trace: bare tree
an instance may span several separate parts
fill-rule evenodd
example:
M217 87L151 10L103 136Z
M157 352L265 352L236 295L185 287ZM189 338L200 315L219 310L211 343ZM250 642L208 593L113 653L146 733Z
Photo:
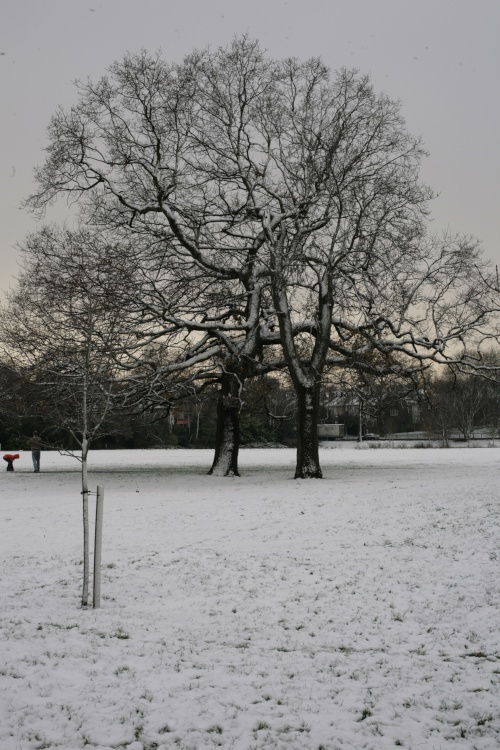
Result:
M73 232L47 227L28 237L21 247L26 269L19 279L18 288L10 297L4 311L1 337L5 356L22 377L26 388L31 391L31 408L37 408L57 436L57 447L69 439L72 445L61 449L76 456L81 462L84 564L83 573L82 606L87 606L89 579L88 456L92 441L107 431L107 423L119 394L116 386L119 369L115 355L121 334L121 313L112 292L119 282L121 269L109 265L103 245L96 236L86 231ZM79 449L78 454L73 451L75 444Z
M455 427L453 398L450 393L449 386L445 378L440 378L432 383L432 389L429 401L429 408L425 416L425 423L429 434L433 437L438 437L443 448L449 448L454 427Z
M163 277L168 269L169 288L165 292L156 281L147 306L159 322L174 323L208 336L227 349L219 375L221 386L218 448L212 469L214 473L237 474L237 419L241 382L258 362L260 347L259 332L263 269L258 260L265 238L259 216L255 214L254 189L270 148L260 130L259 110L274 88L276 63L266 59L257 44L244 39L236 41L229 50L215 53L195 53L179 66L167 65L159 57L146 54L128 57L111 67L109 76L95 84L79 83L80 101L69 113L58 111L51 124L47 163L37 173L41 190L27 202L38 210L62 193L82 199L83 207L94 223L163 240ZM184 314L163 303L169 298L174 270L181 269L186 286L198 284L199 300Z
M475 430L479 427L483 427L485 422L487 411L487 404L488 382L483 378L470 374L458 373L452 389L454 419L455 425L463 437L465 441L469 442Z
M489 315L493 310L491 295L486 294L481 272L486 268L477 241L458 237L426 238L426 220L431 192L417 180L423 151L419 141L408 134L397 103L375 93L367 80L344 70L332 83L320 63L308 64L307 86L290 90L294 113L301 112L309 128L300 129L292 145L299 163L289 181L302 198L300 214L288 217L278 202L264 219L273 272L271 277L274 311L281 330L281 342L297 394L299 411L297 477L320 477L317 431L319 396L325 366L348 367L381 375L402 373L426 362L472 363L465 341L484 340L493 335ZM283 173L293 164L282 125L276 137L283 138ZM293 335L302 320L303 336Z
M417 180L423 151L419 141L408 134L397 103L375 94L367 79L343 70L332 83L326 69L317 60L300 66L290 61L289 111L283 116L305 124L295 128L293 141L282 121L277 125L276 138L280 143L281 172L287 176L288 195L262 211L270 258L273 311L281 331L281 343L298 399L298 448L296 477L321 477L317 431L320 389L326 365L344 367L383 375L411 372L425 362L472 362L464 343L474 337L483 341L493 335L488 314L493 309L480 274L486 268L476 241L459 237L426 238L426 220L431 192ZM302 86L297 86L297 69L302 68ZM301 207L297 213L291 212L294 205ZM302 333L297 335L299 321Z
M264 54L257 43L242 36L224 50L195 52L179 65L168 65L158 56L144 52L114 64L100 82L78 82L79 101L69 112L59 110L51 121L46 163L36 172L39 189L26 203L37 212L61 195L78 200L88 221L110 230L146 238L146 258L154 241L158 249L145 286L149 321L160 336L163 324L199 334L207 347L219 347L221 383L218 436L212 473L237 474L238 420L243 380L262 370L265 346L280 343L298 399L297 477L320 477L317 428L321 381L326 365L372 369L369 358L375 350L384 356L397 352L412 359L442 361L464 357L451 351L455 342L460 346L470 332L486 336L487 315L477 270L482 264L476 243L458 239L425 240L426 219L431 191L419 183L418 170L424 152L419 140L407 133L398 103L375 93L367 77L346 69L333 76L319 59L275 61ZM189 289L187 309L168 304L178 279ZM377 371L391 373L396 365L389 359Z
M452 369L438 377L434 378L429 385L430 397L432 409L429 415L430 428L441 435L444 447L448 447L450 437L453 431L460 434L464 441L469 442L475 430L488 424L495 423L495 410L491 408L490 395L495 386L494 373L490 373L490 377L481 376L481 371L470 370L466 372Z

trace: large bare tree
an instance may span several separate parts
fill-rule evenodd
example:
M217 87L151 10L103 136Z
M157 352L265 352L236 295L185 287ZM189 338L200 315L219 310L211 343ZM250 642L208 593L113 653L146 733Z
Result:
M193 53L181 66L168 65L155 55L129 56L111 67L109 74L95 85L89 81L79 84L79 103L69 112L59 111L51 121L47 163L37 172L40 189L27 203L33 208L42 209L61 193L81 200L86 215L96 224L149 238L156 243L163 240L161 267L168 275L170 287L164 293L155 277L153 295L148 292L148 312L154 311L157 323L172 323L210 338L225 348L219 374L220 386L218 439L212 473L237 474L238 416L242 381L260 367L263 340L268 333L259 320L264 282L270 270L260 259L266 240L259 206L273 188L276 175L273 167L263 176L274 146L263 129L262 115L272 116L270 106L282 76L277 63L266 58L257 44L243 37L225 51ZM189 289L199 279L199 296L186 313L171 308L172 278L181 269Z
M319 59L274 61L253 41L242 36L225 49L193 52L181 65L168 64L155 54L126 55L99 82L78 82L78 103L69 111L58 110L50 123L46 162L37 171L38 189L26 203L37 212L62 195L80 201L85 218L106 230L144 239L145 252L137 262L137 268L151 267L151 246L155 246L154 266L144 290L151 326L174 325L197 334L221 351L218 442L212 472L237 474L238 416L242 383L261 369L266 345L280 343L298 398L298 436L297 477L321 477L316 430L322 374L326 364L367 368L373 352L440 360L472 331L482 336L488 322L474 270L481 262L476 245L459 240L426 241L426 218L431 191L419 183L418 171L423 152L420 141L407 132L398 103L374 92L368 78L348 69L332 75ZM178 304L183 283L186 289L186 310ZM395 367L390 357L380 371Z

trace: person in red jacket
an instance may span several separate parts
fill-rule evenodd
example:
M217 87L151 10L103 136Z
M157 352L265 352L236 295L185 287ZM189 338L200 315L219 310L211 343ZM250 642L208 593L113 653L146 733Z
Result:
M8 453L3 456L3 459L7 462L7 466L6 470L9 471L14 471L13 461L19 458L21 456L18 454L10 454Z

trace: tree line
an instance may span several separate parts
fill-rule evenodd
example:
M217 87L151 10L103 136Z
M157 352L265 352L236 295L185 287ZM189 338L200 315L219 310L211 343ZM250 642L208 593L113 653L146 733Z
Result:
M223 49L195 51L179 64L168 63L158 54L125 55L98 81L77 81L76 103L68 112L60 108L50 121L45 161L36 171L37 187L25 206L41 216L49 205L63 197L78 206L78 219L70 226L45 225L21 243L24 269L3 311L1 331L2 404L54 435L63 435L86 455L91 444L98 445L120 433L120 424L168 442L168 436L183 431L167 427L177 404L190 402L198 412L198 440L209 421L199 417L203 408L211 415L214 456L210 474L238 476L238 448L251 420L250 394L267 388L280 398L261 397L263 418L276 436L288 430L297 447L296 478L321 478L317 425L322 419L323 391L331 378L363 386L376 379L417 390L426 373L440 366L455 377L492 377L496 366L486 354L497 337L499 280L473 237L430 233L431 189L420 181L419 168L425 153L422 142L407 131L399 103L375 92L368 77L347 68L332 74L320 60L274 60L245 35Z
M358 379L337 379L329 372L323 385L318 424L341 424L345 438L361 440L368 433L374 433L381 438L421 439L438 440L445 448L454 440L470 441L473 437L500 439L500 376L492 371L486 379L470 372L425 372L419 383L383 378L366 379L361 386ZM201 392L193 391L159 411L146 402L139 408L110 410L92 444L95 449L214 448L217 423L218 387L215 383ZM0 442L5 448L26 449L30 435L35 431L44 436L46 447L70 452L81 447L58 416L54 419L53 405L37 387L31 392L29 381L10 367L0 365ZM245 447L295 447L297 440L297 406L293 386L282 377L271 374L247 380L241 396L239 419L240 446ZM498 352L490 352L490 361L498 362Z

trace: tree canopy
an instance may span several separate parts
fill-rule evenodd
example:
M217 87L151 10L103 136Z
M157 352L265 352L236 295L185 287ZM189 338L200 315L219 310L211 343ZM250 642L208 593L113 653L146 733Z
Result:
M77 82L78 101L69 111L59 110L50 123L46 162L36 171L38 188L26 204L39 213L60 196L79 201L84 221L132 249L136 283L126 305L142 316L141 340L145 343L180 332L193 337L181 366L198 363L197 377L206 365L221 383L217 450L212 472L237 475L238 419L242 383L253 375L287 365L298 401L298 442L297 477L320 477L317 426L321 383L326 366L402 375L434 363L474 366L480 359L480 344L495 335L492 317L496 310L488 266L475 239L451 236L434 237L428 231L430 188L421 183L418 170L425 153L420 139L408 133L398 102L375 92L368 77L355 70L329 71L320 60L274 60L245 35L223 49L195 51L180 64L166 63L160 54L125 55L101 80Z

